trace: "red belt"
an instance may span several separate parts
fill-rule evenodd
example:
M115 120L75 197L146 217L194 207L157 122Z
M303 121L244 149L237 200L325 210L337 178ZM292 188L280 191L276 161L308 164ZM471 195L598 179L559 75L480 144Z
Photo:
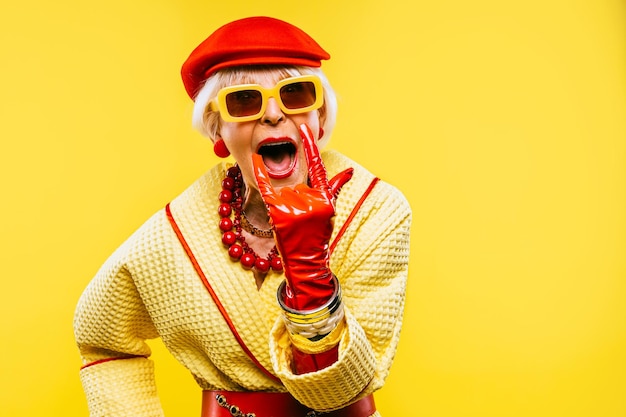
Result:
M201 417L314 417L318 416L329 417L370 417L376 410L373 395L368 396L344 408L329 412L316 412L300 403L288 393L261 392L210 391L205 389L202 398L202 412Z

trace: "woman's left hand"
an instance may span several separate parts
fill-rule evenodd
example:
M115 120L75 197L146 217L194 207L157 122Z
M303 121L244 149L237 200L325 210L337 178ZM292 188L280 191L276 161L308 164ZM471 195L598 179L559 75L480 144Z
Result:
M288 307L298 310L310 310L325 304L332 296L334 289L332 281L332 273L329 268L329 243L333 229L333 218L335 214L335 200L344 184L352 177L354 169L350 168L338 174L329 181L321 157L310 128L303 124L300 129L307 165L310 186L306 184L300 184L293 188L284 187L278 193L272 186L261 156L257 154L253 155L254 171L260 192L268 209L278 249L282 257L287 281L287 287L285 303Z

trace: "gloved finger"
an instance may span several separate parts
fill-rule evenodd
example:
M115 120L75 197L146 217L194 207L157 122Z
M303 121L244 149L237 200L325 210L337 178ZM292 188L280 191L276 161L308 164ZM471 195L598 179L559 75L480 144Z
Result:
M269 204L274 201L276 193L270 181L262 156L258 154L253 154L252 158L254 174L256 179L258 188L266 204Z
M352 178L354 170L353 168L349 168L334 176L329 182L330 187L333 198L336 199L342 187Z
M303 145L308 168L309 180L312 188L314 188L325 191L328 190L329 186L327 177L327 173L318 148L313 137L311 130L307 124L301 124L299 129L301 137L303 141Z

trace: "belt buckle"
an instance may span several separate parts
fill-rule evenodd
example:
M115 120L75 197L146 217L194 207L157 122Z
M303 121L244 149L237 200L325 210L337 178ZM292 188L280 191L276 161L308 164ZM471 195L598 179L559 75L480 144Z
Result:
M256 417L256 413L245 413L240 410L238 406L228 403L225 396L217 393L216 398L219 406L226 408L233 417Z

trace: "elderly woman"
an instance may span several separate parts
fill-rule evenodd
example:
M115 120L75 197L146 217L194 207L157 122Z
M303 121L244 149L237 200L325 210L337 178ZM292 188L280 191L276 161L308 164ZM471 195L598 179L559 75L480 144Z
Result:
M318 415L359 417L378 416L372 394L383 386L394 356L401 328L409 250L410 208L401 193L337 151L319 152L330 136L335 120L336 98L319 66L329 55L310 37L292 24L266 17L253 17L225 24L195 48L181 69L185 89L195 103L193 125L213 141L216 155L235 160L218 164L144 224L105 263L83 293L75 312L75 336L84 362L80 375L92 416L162 416L147 339L160 337L169 350L191 373L203 391L202 416L306 417Z

